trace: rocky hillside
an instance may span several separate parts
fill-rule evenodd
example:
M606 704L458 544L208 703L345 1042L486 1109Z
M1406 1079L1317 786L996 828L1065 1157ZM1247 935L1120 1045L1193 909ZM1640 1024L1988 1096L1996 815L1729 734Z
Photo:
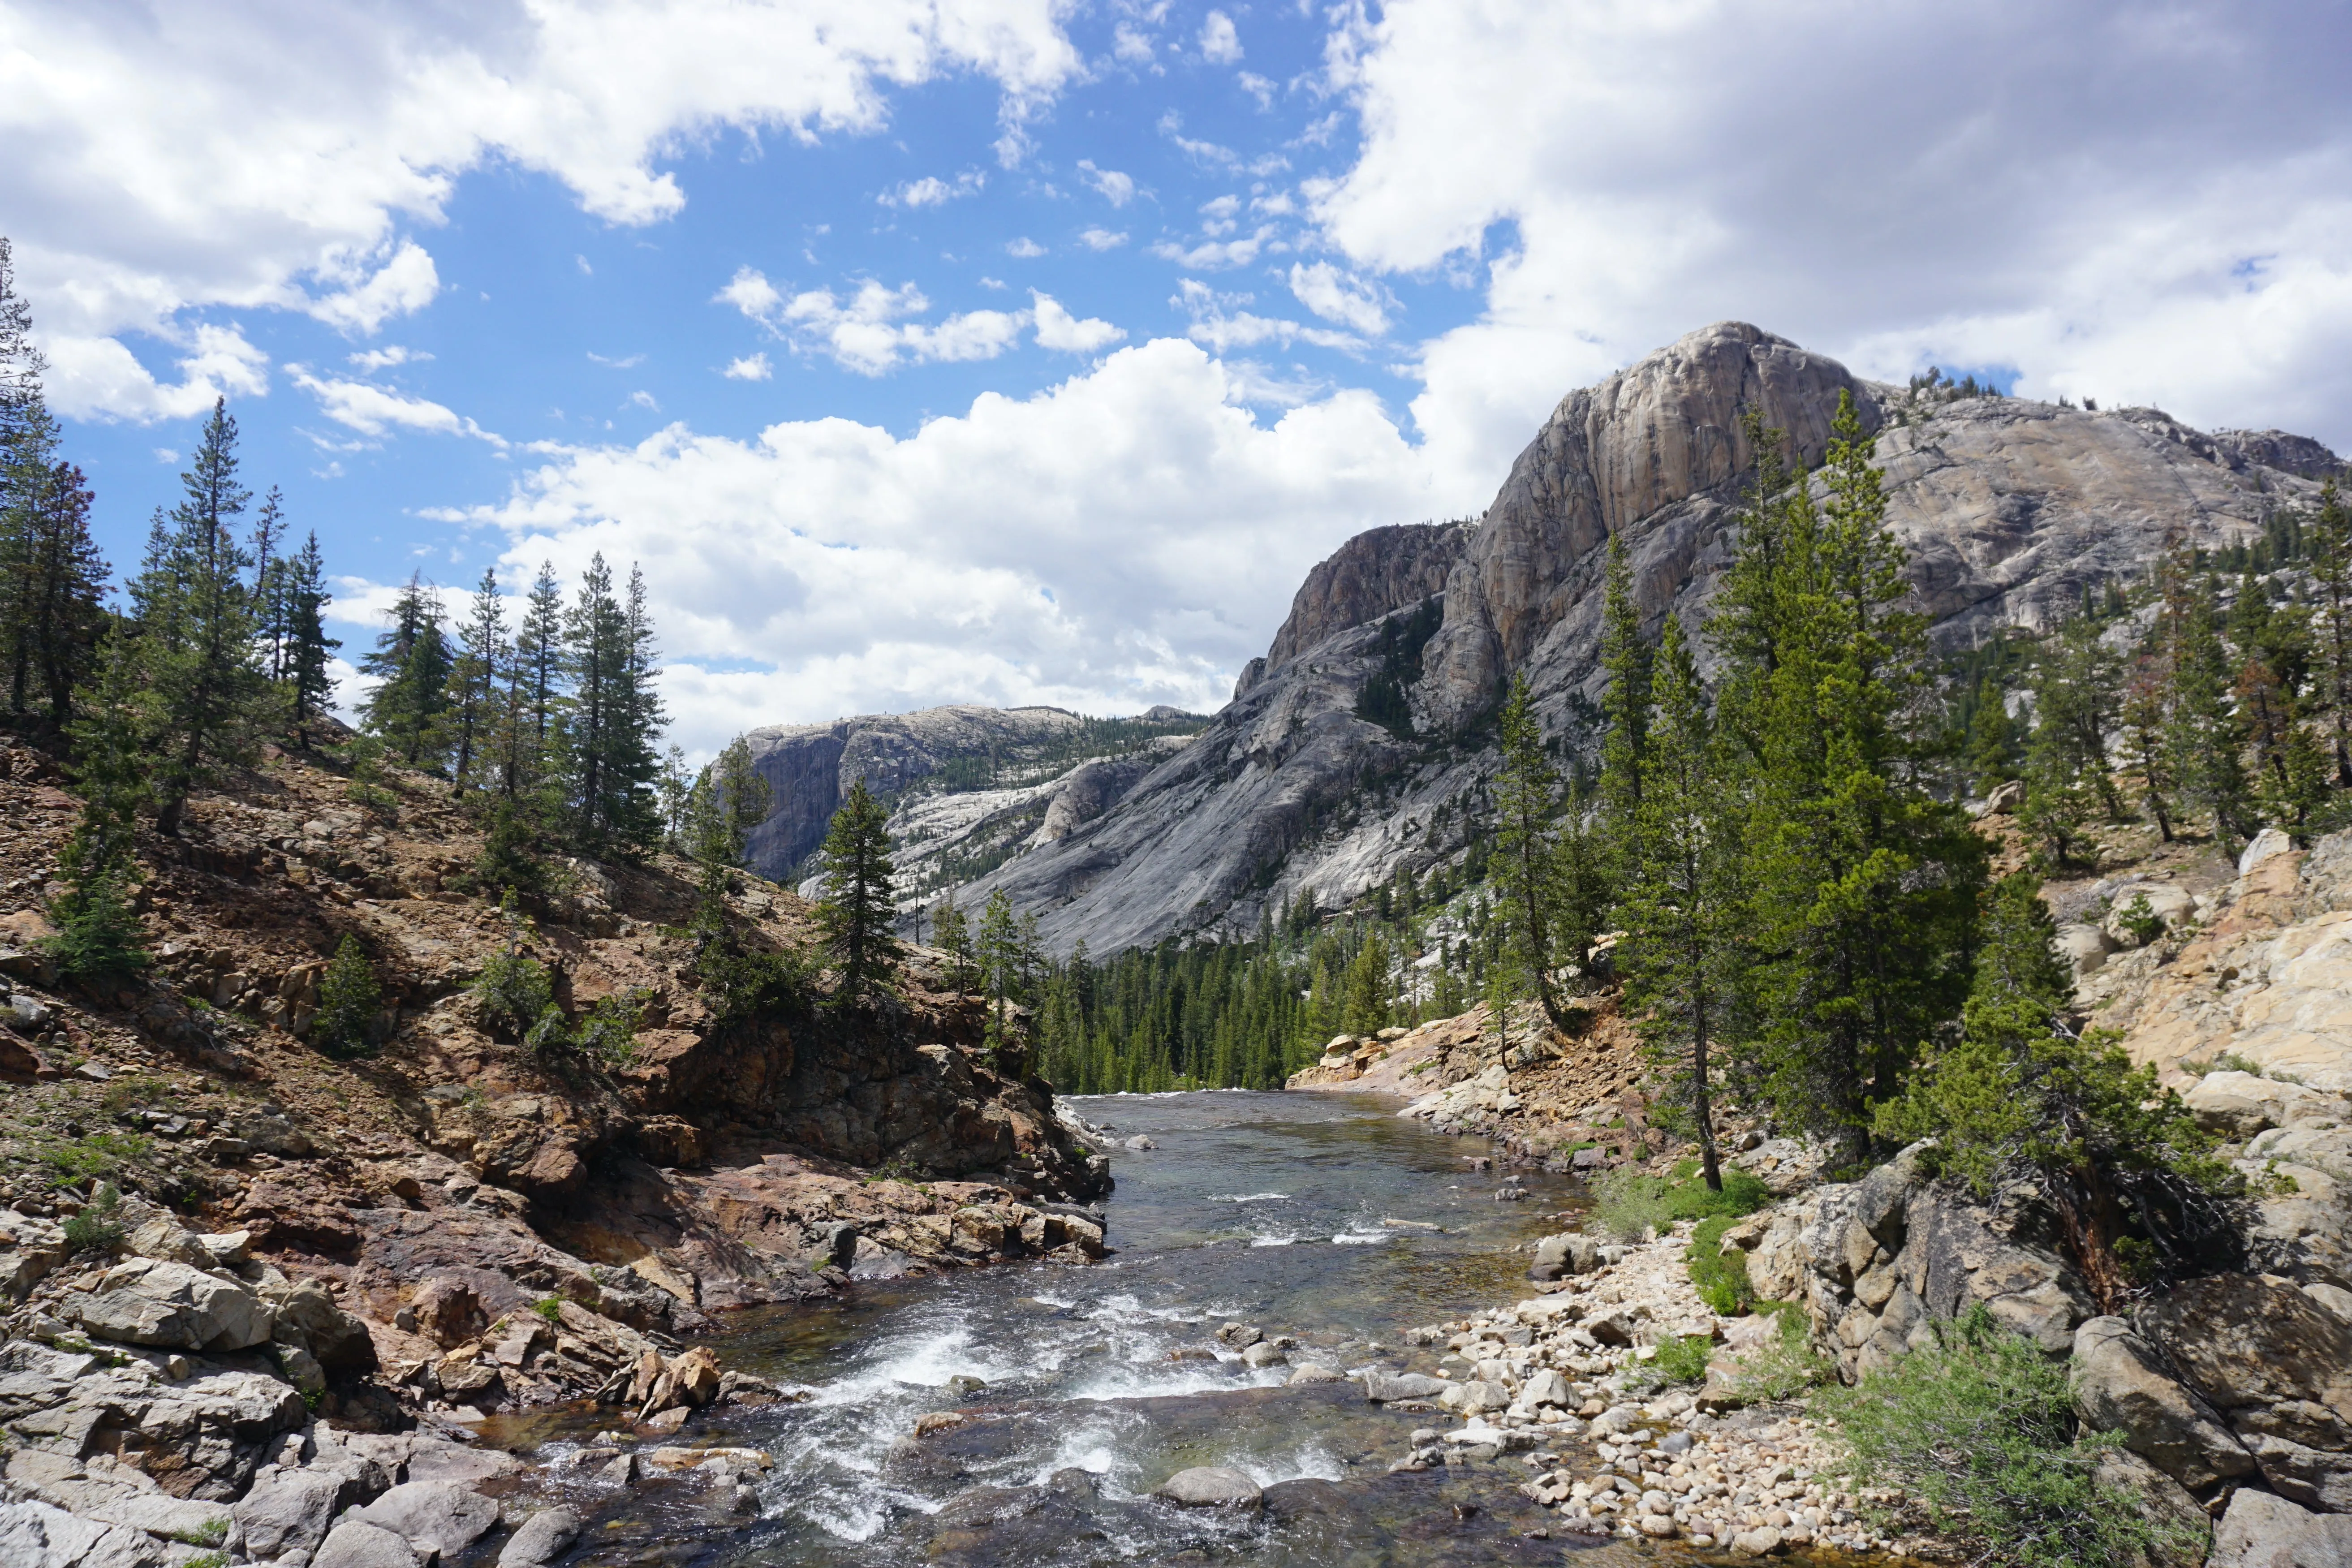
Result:
M678 1422L714 1398L774 1396L676 1342L729 1308L824 1297L849 1278L953 1268L1010 1256L1098 1257L1106 1165L1073 1142L1045 1086L982 1051L979 1004L944 990L934 954L913 955L897 1003L864 1018L790 1004L729 1024L703 998L683 936L693 881L682 864L561 867L565 888L512 920L466 887L481 839L436 781L396 774L393 805L363 814L340 774L287 753L192 805L180 839L142 841L139 905L157 966L149 977L100 995L64 985L40 946L46 890L77 811L47 755L16 745L0 750L0 1425L7 1451L0 1561L180 1563L231 1529L246 1561L310 1551L345 1505L395 1499L377 1525L418 1544L417 1496L388 1485L480 1479L458 1437L488 1411L583 1397L619 1406L614 1420ZM530 1049L485 1025L470 987L509 945L545 963L567 1015L620 994L641 1006L635 1042L618 1050ZM348 937L370 955L384 986L373 1049L332 1059L307 1041L328 957ZM751 947L805 948L809 913L793 894L747 878L732 911ZM480 1537L499 1510L442 1497Z
M894 804L893 836L902 846L902 884L909 906L934 891L981 874L1030 842L1043 842L1100 813L1160 755L1200 727L1200 719L1161 705L1134 719L1100 721L1050 707L1003 710L955 704L901 715L866 715L823 724L772 727L749 733L755 766L774 793L772 813L751 837L751 865L769 878L793 879L821 843L831 816L856 781Z
M2277 508L2306 501L2339 461L2316 442L2276 432L2196 432L2155 409L2096 410L1864 383L1832 361L1740 322L1701 330L1559 405L1475 525L1372 530L1311 573L1266 658L1245 671L1232 704L1105 813L977 878L967 898L1003 887L1061 951L1083 938L1097 953L1193 930L1253 930L1261 910L1310 888L1330 908L1405 869L1419 872L1462 851L1487 765L1480 728L1511 672L1527 674L1549 732L1587 749L1601 684L1596 658L1603 545L1612 533L1624 538L1650 636L1670 613L1696 630L1731 550L1727 524L1753 458L1740 433L1740 412L1751 406L1818 460L1840 393L1854 395L1886 474L1891 524L1910 552L1909 575L1940 645L1965 649L2005 626L2042 628L2088 585L2140 574L2170 531L2213 547L2251 536ZM1367 687L1385 679L1404 693L1410 725L1360 715Z

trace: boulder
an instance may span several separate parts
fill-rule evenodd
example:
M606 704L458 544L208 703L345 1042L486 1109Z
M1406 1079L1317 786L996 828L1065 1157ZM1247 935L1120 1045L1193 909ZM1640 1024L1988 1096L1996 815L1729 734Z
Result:
M2011 780L1996 786L1985 799L1983 814L1989 816L2012 815L2024 802L2027 788L2022 781Z
M1419 1373L1391 1374L1375 1369L1366 1372L1363 1378L1367 1400L1375 1403L1440 1399L1455 1385L1447 1380Z
M394 1532L423 1553L452 1558L484 1535L499 1521L498 1506L474 1491L446 1481L413 1481L396 1486L351 1517Z
M2255 1462L2209 1405L2162 1372L2155 1349L2119 1317L2091 1318L2076 1330L2070 1375L2075 1405L2088 1428L2123 1431L2128 1449L2147 1459L2175 1482L2200 1490L2224 1478L2250 1474Z
M268 1304L244 1284L178 1262L136 1258L107 1270L94 1292L74 1292L67 1297L60 1312L95 1337L149 1347L208 1352L237 1352L269 1341L276 1316Z
M1599 1265L1599 1243L1595 1238L1578 1233L1563 1233L1543 1238L1538 1245L1533 1262L1527 1272L1530 1280L1549 1281L1591 1271Z
M2115 1568L2200 1568L2205 1560L2212 1526L2200 1502L2183 1486L2130 1450L2105 1454L2092 1475L2099 1492L2130 1498L2136 1513L2157 1528L2158 1544L2153 1552L2136 1554Z
M568 1508L554 1507L535 1513L520 1526L504 1546L498 1560L498 1568L545 1568L558 1560L577 1540L582 1526L578 1516Z
M2249 876L2258 866L2277 856L2292 852L2293 845L2287 834L2273 826L2262 829L2247 845L2238 859L2238 876Z
M1251 1345L1243 1352L1241 1358L1244 1364L1254 1369L1261 1369L1283 1363L1286 1360L1286 1352L1271 1342L1262 1342Z
M330 1532L311 1560L310 1568L422 1568L423 1560L404 1538L394 1531L365 1521L353 1521L338 1525Z
M2274 1494L2242 1488L2234 1494L2215 1531L2206 1568L2352 1568L2352 1517L2315 1513Z
M85 1519L39 1501L0 1501L0 1561L14 1568L154 1568L163 1559L152 1538L139 1531Z
M2301 1119L2333 1116L2342 1110L2340 1099L2296 1085L2274 1080L2241 1071L2223 1071L2207 1074L2182 1098L2200 1125L2207 1131L2239 1139L2251 1138L2269 1128L2284 1127Z
M278 1312L273 1336L280 1342L305 1350L328 1371L363 1370L376 1364L373 1342L364 1321L341 1309L324 1285L315 1279L306 1279L268 1293Z
M250 1561L269 1562L293 1552L315 1552L329 1532L350 1484L346 1477L318 1469L282 1469L272 1467L259 1472L247 1494L232 1508L233 1523L227 1544L233 1554Z
M2099 970L2118 945L2105 931L2095 925L2077 922L2059 926L2054 943L2055 951L2069 965L2074 976L2079 979Z
M2253 1456L2268 1485L2291 1500L2336 1511L2352 1510L2352 1328L2285 1279L2224 1274L2187 1282L2140 1309L2139 1327L2190 1386L2224 1417Z
M1532 1373L1522 1383L1518 1403L1528 1407L1546 1405L1566 1407L1573 1402L1567 1382L1558 1371L1544 1369Z
M1347 1378L1345 1373L1324 1364L1314 1363L1305 1363L1297 1366L1287 1381L1287 1386L1299 1386L1346 1382Z
M1439 1398L1442 1405L1466 1415L1475 1415L1487 1411L1507 1408L1510 1402L1509 1392L1499 1383L1485 1380L1475 1380L1453 1385Z
M1199 1467L1180 1471L1162 1483L1151 1495L1187 1507L1215 1507L1254 1510L1263 1506L1264 1492L1251 1478L1238 1469L1223 1467Z

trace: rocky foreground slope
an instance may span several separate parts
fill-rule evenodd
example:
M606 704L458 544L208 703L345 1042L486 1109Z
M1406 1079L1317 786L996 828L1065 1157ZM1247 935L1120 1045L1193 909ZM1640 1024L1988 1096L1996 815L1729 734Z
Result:
M2279 508L2305 503L2340 461L2317 442L2276 432L2196 432L2156 409L2095 410L1864 383L1832 361L1740 322L1697 331L1559 405L1475 524L1378 529L1355 538L1309 575L1267 655L1244 671L1233 701L1193 740L1097 816L971 879L967 901L1002 887L1059 951L1083 939L1097 953L1194 931L1254 931L1260 912L1309 889L1330 909L1405 868L1418 874L1462 851L1491 764L1480 730L1511 673L1526 673L1547 731L1589 752L1601 682L1597 649L1604 544L1622 537L1650 637L1671 613L1695 632L1732 549L1731 515L1753 465L1739 423L1751 407L1817 462L1841 393L1853 395L1886 476L1889 522L1909 553L1908 574L1938 643L1964 649L2007 626L2039 629L2093 586L2141 574L2173 531L2209 549L2250 536ZM1403 689L1412 722L1393 727L1359 714L1360 699L1376 679Z
M0 1561L15 1563L188 1564L223 1544L242 1562L404 1563L477 1542L502 1517L467 1488L513 1466L464 1441L485 1414L556 1401L597 1400L615 1424L674 1432L701 1405L778 1396L679 1342L726 1309L824 1297L849 1279L1045 1255L1081 1263L1101 1254L1105 1167L1057 1120L1049 1088L982 1051L979 1004L946 991L931 954L914 954L898 1001L866 1017L791 1005L729 1025L702 998L683 934L693 883L681 864L563 867L566 888L513 921L466 885L481 840L436 782L402 775L390 808L363 814L340 775L288 754L192 806L183 838L143 843L140 903L157 969L106 995L64 986L42 950L44 892L77 811L47 755L0 746ZM546 963L568 1014L626 994L643 1008L633 1049L605 1056L530 1050L484 1026L469 989L488 960L513 945ZM328 955L349 935L372 956L385 988L375 1047L356 1060L330 1059L306 1041ZM731 911L751 946L807 946L808 911L792 894L747 878Z

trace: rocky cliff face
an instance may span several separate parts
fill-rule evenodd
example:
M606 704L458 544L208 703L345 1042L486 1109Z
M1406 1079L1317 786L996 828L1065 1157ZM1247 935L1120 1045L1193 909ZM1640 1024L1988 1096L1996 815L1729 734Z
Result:
M1707 327L1559 405L1475 528L1378 530L1354 540L1312 574L1274 647L1196 740L1100 815L967 882L967 900L1003 887L1061 951L1084 939L1096 952L1188 931L1254 929L1261 910L1311 888L1327 908L1344 903L1403 868L1418 873L1462 850L1490 762L1478 729L1511 672L1527 674L1546 730L1589 752L1602 679L1597 660L1603 544L1621 534L1650 631L1671 613L1696 631L1732 550L1731 514L1753 459L1738 435L1742 409L1758 406L1810 462L1822 455L1839 394L1853 394L1886 475L1889 521L1909 553L1908 576L1939 644L1963 649L2005 626L2043 628L2088 585L2140 573L2172 531L2210 547L2250 535L2279 507L2305 503L2338 461L2316 442L2276 432L2200 434L2154 410L2097 411L1866 384L1822 356L1740 322ZM1441 627L1408 670L1415 733L1406 739L1355 712L1365 685L1391 668L1381 626L1424 602L1447 556Z
M748 734L756 767L773 791L774 809L751 837L751 863L764 875L782 878L798 867L821 844L828 821L853 784L861 780L876 794L894 795L958 761L1003 755L1071 737L1083 727L1078 715L1053 708L999 710L975 705L952 705L901 715L866 715L824 724L771 727Z
M1473 534L1467 524L1451 523L1393 526L1370 530L1348 541L1337 552L1312 569L1265 656L1251 662L1236 683L1237 701L1268 675L1335 636L1376 620L1395 610L1415 605L1444 589Z

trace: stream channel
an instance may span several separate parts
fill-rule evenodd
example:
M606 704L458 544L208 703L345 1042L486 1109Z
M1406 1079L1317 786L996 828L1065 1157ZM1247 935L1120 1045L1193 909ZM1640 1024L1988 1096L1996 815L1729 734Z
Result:
M578 1563L687 1568L891 1568L902 1564L1084 1568L1099 1564L1241 1563L1278 1568L1451 1568L1451 1564L1690 1563L1693 1554L1549 1530L1550 1518L1517 1490L1528 1473L1517 1456L1389 1475L1414 1427L1454 1423L1367 1404L1355 1383L1290 1388L1288 1365L1253 1369L1214 1339L1220 1324L1240 1321L1300 1341L1292 1356L1342 1367L1406 1363L1403 1331L1507 1301L1523 1283L1524 1243L1559 1226L1545 1217L1584 1203L1580 1184L1566 1176L1515 1173L1527 1198L1496 1202L1497 1176L1470 1170L1486 1143L1433 1134L1376 1095L1217 1091L1073 1099L1074 1110L1114 1131L1108 1258L1091 1268L1016 1264L920 1279L859 1282L838 1303L745 1314L712 1344L728 1363L813 1394L803 1404L707 1413L684 1440L758 1447L772 1458L754 1517L730 1517L692 1478L631 1489L563 1484L589 1523ZM1179 1509L1145 1495L1177 1469L1230 1465L1272 1489L1261 1512ZM977 1418L910 1441L919 1416L950 1410ZM548 1432L530 1458L558 1466L578 1439Z

